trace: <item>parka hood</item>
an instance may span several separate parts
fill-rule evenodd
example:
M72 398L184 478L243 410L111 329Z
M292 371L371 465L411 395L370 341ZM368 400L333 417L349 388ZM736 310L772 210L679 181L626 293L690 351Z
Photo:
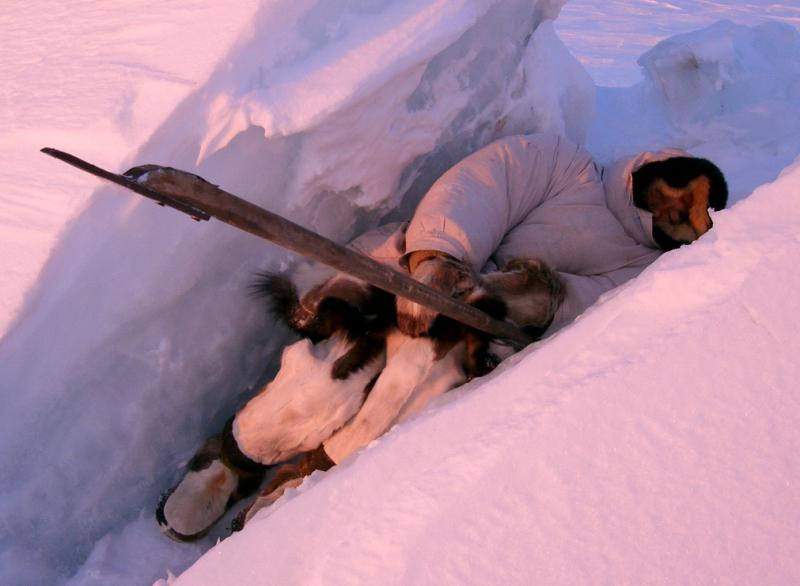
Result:
M653 226L652 213L636 207L633 202L633 173L647 163L660 161L675 157L693 157L688 152L676 148L667 148L655 151L645 151L637 155L624 157L603 169L602 176L608 207L622 225L626 233L637 242L650 248L660 249L653 236Z

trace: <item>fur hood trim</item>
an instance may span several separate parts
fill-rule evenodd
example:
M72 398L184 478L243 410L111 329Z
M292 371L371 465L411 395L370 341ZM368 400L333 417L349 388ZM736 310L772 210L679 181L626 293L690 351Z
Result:
M675 157L691 157L692 155L683 150L675 148L667 148L655 151L645 151L637 155L624 157L618 160L602 171L602 179L605 189L607 205L614 215L622 225L626 233L637 242L653 249L659 248L653 237L653 226L652 213L636 207L633 202L633 173L647 163L660 161Z

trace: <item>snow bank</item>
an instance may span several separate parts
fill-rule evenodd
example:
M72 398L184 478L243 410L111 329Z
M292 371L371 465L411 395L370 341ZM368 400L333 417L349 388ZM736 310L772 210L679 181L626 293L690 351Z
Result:
M643 75L636 63L638 57L664 39L706 27L722 19L727 19L742 25L755 26L771 19L800 27L800 7L795 0L758 0L746 2L739 0L716 0L712 2L692 0L570 0L561 11L556 26L560 36L599 86L627 87L642 81Z
M25 3L5 2L0 20L3 50L0 60L0 162L0 183L3 187L0 206L0 332L4 332L22 306L25 293L31 288L65 224L84 207L97 181L42 156L38 149L50 145L78 153L99 165L116 168L166 119L178 103L205 81L254 14L259 0L238 0L234 6L218 6L188 0L114 0L61 3L50 0L31 0Z
M800 410L796 390L800 351L800 268L795 261L800 253L800 159L777 180L727 211L714 214L715 228L694 245L666 254L636 280L605 297L571 327L532 348L488 377L451 393L433 409L390 432L352 460L324 474L319 473L200 559L174 583L180 586L223 583L272 584L666 584L710 583L783 585L799 581L800 497L795 485L800 471Z
M114 531L93 550L92 563L75 580L121 582L111 554L118 543L137 543L145 558L156 531L133 519L154 508L158 493L174 481L181 461L262 381L286 333L271 326L260 304L248 298L246 285L255 270L286 266L291 256L221 224L201 224L110 187L102 187L62 239L18 320L0 343L3 412L2 416L0 570L5 582L54 583L71 575L105 533ZM561 1L421 0L351 1L335 5L311 0L266 2L206 84L187 98L130 161L168 164L196 172L227 189L343 241L369 227L397 205L409 210L438 174L472 150L497 137L519 131L552 130L581 140L587 130L593 85L543 19L557 15ZM134 584L163 573L163 567L137 567L125 578ZM190 558L168 544L153 563Z
M627 153L659 147L667 143L712 159L722 168L729 180L733 202L747 195L757 186L772 180L800 151L800 32L789 24L770 22L751 27L721 21L704 29L670 38L658 44L639 58L646 79L632 88L603 88L598 91L598 118L588 137L588 147L602 159L610 160Z

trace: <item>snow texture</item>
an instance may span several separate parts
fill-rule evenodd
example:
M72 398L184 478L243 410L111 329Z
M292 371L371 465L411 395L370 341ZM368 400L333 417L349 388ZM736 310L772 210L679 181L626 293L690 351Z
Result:
M216 427L265 379L286 334L267 319L263 305L247 297L247 284L256 270L276 269L291 260L287 253L219 223L195 224L184 217L112 187L101 187L61 239L38 282L1 343L3 392L2 459L2 568L8 579L32 583L63 580L79 566L98 538L155 505L159 492L175 481L181 465L204 435ZM562 103L591 103L593 84L542 19L556 16L561 2L438 0L352 1L342 5L294 0L263 3L208 81L189 95L131 159L138 163L154 161L195 172L233 192L344 242L398 206L410 209L440 173L469 152L508 132L546 130L570 132L577 141L587 132L587 114L572 122ZM552 60L560 80L523 72L529 62Z
M2 264L0 378L3 405L0 429L0 581L6 584L140 584L186 569L224 530L196 545L175 545L160 535L152 517L159 492L176 482L182 461L271 375L287 333L273 324L245 287L254 271L289 267L292 256L221 224L200 224L107 186L84 198L93 180L33 152L44 145L65 148L116 170L147 161L181 167L343 242L383 220L407 214L437 175L465 154L499 135L538 130L556 131L585 142L601 163L646 148L673 145L716 160L728 176L737 205L714 216L715 228L699 242L666 255L633 282L607 296L572 326L503 364L497 372L445 397L342 465L308 480L202 558L176 583L737 583L782 584L800 582L798 519L798 339L800 146L800 10L786 3L570 1L553 27L562 2L466 0L279 0L213 8L188 0L165 5L148 0L82 1L65 8L41 0L0 15L8 50L0 65L5 193L0 208ZM626 85L638 54L644 77L636 86L598 89L560 40L557 29L596 78ZM690 33L724 15L751 26L768 15L784 20L750 27L724 22Z

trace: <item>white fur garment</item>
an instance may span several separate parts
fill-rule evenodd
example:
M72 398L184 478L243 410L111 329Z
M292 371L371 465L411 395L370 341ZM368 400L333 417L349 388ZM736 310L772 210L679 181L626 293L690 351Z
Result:
M234 438L242 452L252 460L266 465L286 460L299 453L316 448L355 414L363 403L365 387L384 366L385 354L380 355L345 380L336 380L331 377L331 367L334 361L345 354L352 344L338 334L315 345L307 339L302 339L284 350L279 371L275 378L235 416L233 427Z
M427 338L412 338L396 330L390 334L387 340L387 363L364 404L353 419L324 443L324 450L334 462L339 463L353 453L364 447L387 431L392 425L418 411L432 398L449 390L465 381L466 377L461 365L464 352L463 342L451 349L443 359L435 361L433 342Z

